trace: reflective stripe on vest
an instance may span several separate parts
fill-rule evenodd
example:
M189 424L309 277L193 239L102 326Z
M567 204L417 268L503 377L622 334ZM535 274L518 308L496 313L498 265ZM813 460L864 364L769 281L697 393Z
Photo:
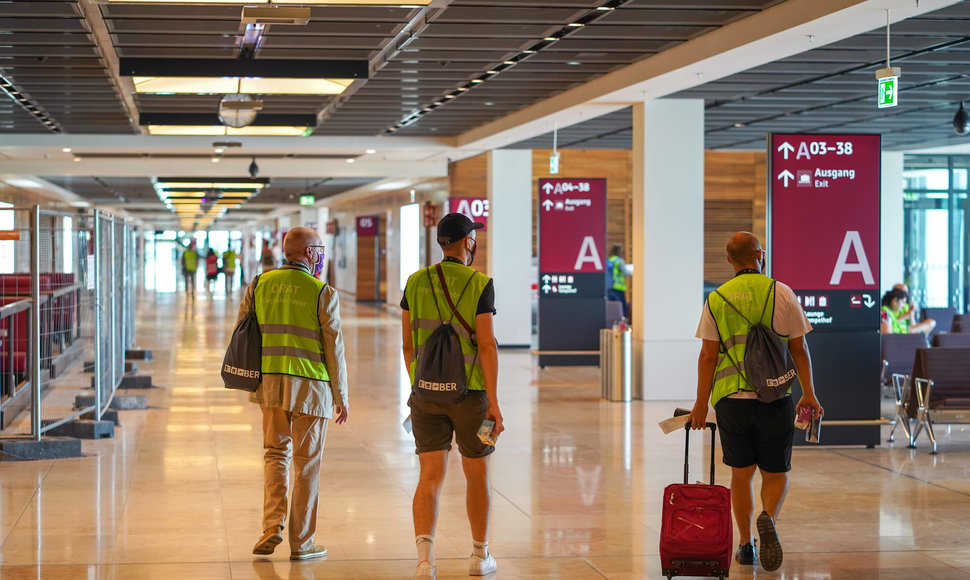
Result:
M414 347L414 356L409 369L410 381L414 383L414 374L418 360L425 344L432 333L442 322L450 320L460 339L469 390L484 390L484 379L475 340L451 314L451 310L441 288L437 275L432 265L430 273L427 268L419 270L410 276L406 285L405 294L411 319L412 343ZM490 278L464 265L444 260L441 264L449 292L457 310L474 331L479 300ZM429 286L429 273L434 285L434 295ZM460 295L467 281L468 285L464 295ZM438 303L436 308L435 297Z
M612 289L620 291L626 291L627 287L626 282L626 276L620 264L620 260L617 256L612 256L607 260L612 264L611 268L612 278Z
M714 292L708 295L707 306L712 314L722 343L714 375L710 401L714 406L720 399L741 390L752 390L746 379L732 363L731 358L744 370L744 354L749 324ZM773 280L767 276L752 273L739 275L722 285L718 290L752 322L758 321L764 307L764 317L761 322L772 329L775 299L774 292L769 296ZM724 351L725 347L730 357ZM768 303L765 309L766 298Z
M317 380L330 380L324 360L318 312L320 295L326 285L302 270L293 268L282 268L261 274L255 290L256 313L262 335L262 373L267 374L283 374L304 377Z

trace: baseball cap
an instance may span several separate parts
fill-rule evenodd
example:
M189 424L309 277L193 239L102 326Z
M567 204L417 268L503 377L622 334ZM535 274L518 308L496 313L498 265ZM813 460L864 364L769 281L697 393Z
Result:
M440 220L437 226L437 239L440 245L447 245L455 242L465 237L473 231L484 227L484 224L479 222L473 222L463 214L459 213L449 213Z

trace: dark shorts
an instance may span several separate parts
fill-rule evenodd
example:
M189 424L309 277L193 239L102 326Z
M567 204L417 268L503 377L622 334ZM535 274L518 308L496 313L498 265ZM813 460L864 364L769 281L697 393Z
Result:
M418 454L433 451L450 451L453 434L462 456L470 458L482 458L494 452L494 446L483 443L477 436L478 430L485 418L485 414L489 404L485 391L469 391L468 395L458 403L445 404L421 402L412 395L408 401L412 418L412 429Z
M733 399L725 397L719 400L715 407L716 416L723 454L723 462L728 466L742 468L757 465L761 470L771 473L782 473L790 471L795 412L793 399L788 396L772 403L762 403L755 399Z

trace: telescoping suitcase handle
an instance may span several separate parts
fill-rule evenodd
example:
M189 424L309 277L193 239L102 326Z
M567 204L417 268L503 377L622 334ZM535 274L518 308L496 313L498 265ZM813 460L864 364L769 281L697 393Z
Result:
M715 444L717 425L712 422L706 422L705 426L711 430L712 436L711 458L710 465L710 486L715 484L714 470L715 468L715 452L714 448ZM685 424L685 452L684 475L684 484L688 484L689 472L689 437L691 429L691 423ZM674 412L674 416L682 416L690 413L690 411L682 408L677 408Z

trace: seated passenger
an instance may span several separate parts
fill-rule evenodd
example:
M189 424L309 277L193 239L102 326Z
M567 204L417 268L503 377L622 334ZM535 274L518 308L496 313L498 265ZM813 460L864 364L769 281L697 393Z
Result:
M935 328L936 324L936 320L928 318L918 323L919 313L917 304L910 299L911 294L907 285L901 283L894 285L893 289L902 291L907 297L906 302L904 303L900 318L906 321L909 326L909 332L914 333L921 332L929 336Z
M893 288L883 296L882 300L880 332L884 334L911 334L922 333L929 334L935 327L935 321L930 320L914 325L909 320L912 315L912 310L907 311L908 301L908 294L901 289Z

